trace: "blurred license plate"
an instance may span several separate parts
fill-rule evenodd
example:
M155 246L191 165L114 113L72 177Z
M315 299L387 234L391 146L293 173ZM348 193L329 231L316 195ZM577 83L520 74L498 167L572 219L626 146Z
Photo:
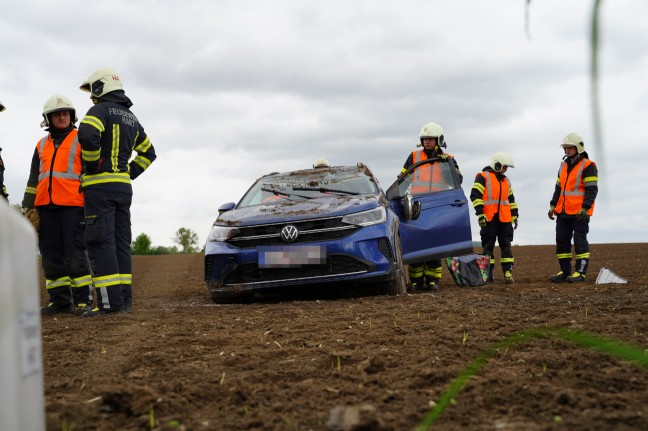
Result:
M318 265L326 263L326 248L323 246L270 246L268 247L258 247L258 264L260 268L283 268L300 267L306 265Z

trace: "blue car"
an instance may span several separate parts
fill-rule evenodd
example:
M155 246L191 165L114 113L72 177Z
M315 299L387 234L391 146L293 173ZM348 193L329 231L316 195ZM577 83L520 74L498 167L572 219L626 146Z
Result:
M253 295L292 288L311 289L324 286L348 284L376 287L384 294L397 295L406 293L407 286L406 265L436 258L473 253L468 201L460 185L460 177L453 164L441 159L429 159L413 165L384 193L374 175L366 165L329 167L268 174L258 179L237 203L223 204L211 229L205 247L205 281L212 300L217 303L236 302L249 299ZM419 173L424 171L436 182L428 188L422 189Z

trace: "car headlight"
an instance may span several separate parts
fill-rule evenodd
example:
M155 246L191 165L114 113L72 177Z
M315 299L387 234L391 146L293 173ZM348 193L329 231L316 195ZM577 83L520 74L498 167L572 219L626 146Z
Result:
M368 226L383 223L386 221L386 211L384 207L377 207L377 208L367 211L346 215L342 218L342 222L345 223L361 226Z
M209 233L207 241L210 242L223 242L239 234L239 229L235 227L232 227L213 225Z

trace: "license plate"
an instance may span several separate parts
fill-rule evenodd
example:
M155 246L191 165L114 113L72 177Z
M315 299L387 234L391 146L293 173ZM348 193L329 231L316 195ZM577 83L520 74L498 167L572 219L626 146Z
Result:
M320 265L326 263L326 248L323 246L270 246L268 247L258 247L258 264L260 268L286 268L301 267L307 265Z

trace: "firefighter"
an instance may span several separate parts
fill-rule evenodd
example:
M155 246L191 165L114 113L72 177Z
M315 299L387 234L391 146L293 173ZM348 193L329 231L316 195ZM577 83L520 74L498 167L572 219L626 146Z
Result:
M590 256L589 245L587 238L590 218L592 216L598 191L598 170L596 164L590 160L584 146L582 137L575 133L568 133L562 141L561 146L564 150L565 155L558 171L558 176L548 213L548 217L552 220L556 219L556 255L558 259L560 270L557 274L550 276L550 281L557 283L567 282L572 283L579 283L585 281ZM574 243L575 259L575 270L572 274L572 239Z
M94 105L89 110L79 126L79 140L86 172L82 179L82 185L85 196L85 234L97 297L97 308L83 314L88 317L132 310L132 266L130 249L131 239L130 207L132 200L132 190L131 181L137 178L156 158L155 150L138 119L131 111L132 102L125 94L120 76L114 69L100 68L91 73L79 88L89 93ZM131 161L133 150L138 154Z
M419 134L420 141L417 147L424 148L410 153L400 173L403 174L410 166L420 161L432 158L438 158L442 160L431 164L435 165L442 162L451 161L459 171L458 165L453 156L442 151L447 147L442 127L434 122L430 122L423 126ZM440 258L428 261L409 265L408 269L412 291L423 290L437 290L442 274L442 266ZM412 195L435 191L434 184L439 183L439 190L447 189L442 178L435 178L433 173L441 171L435 169L431 176L432 167L428 165L415 171L411 189ZM418 181L426 183L420 191L416 185Z
M508 168L514 168L514 162L510 154L499 152L493 155L489 165L485 167L476 175L470 196L478 221L483 250L483 254L489 257L490 261L489 274L487 280L491 283L495 282L494 275L495 262L494 249L496 240L500 248L500 262L504 276L505 284L512 284L514 280L512 274L514 259L511 248L514 232L518 225L518 209L510 181L506 175Z
M4 199L8 201L8 194L6 188L4 184L4 173L5 169L3 160L2 159L1 154L2 148L0 148L0 196L4 198ZM2 112L6 109L4 105L0 101L0 112Z
M76 111L70 99L57 93L45 101L42 113L43 119L41 125L49 134L37 142L32 160L30 173L21 206L27 211L27 215L39 232L38 240L49 299L48 305L41 308L42 315L54 315L62 313L73 313L79 315L91 309L92 293L90 268L87 258L83 231L84 197L80 190L80 177L82 173L81 148L79 143L75 124L77 120Z

